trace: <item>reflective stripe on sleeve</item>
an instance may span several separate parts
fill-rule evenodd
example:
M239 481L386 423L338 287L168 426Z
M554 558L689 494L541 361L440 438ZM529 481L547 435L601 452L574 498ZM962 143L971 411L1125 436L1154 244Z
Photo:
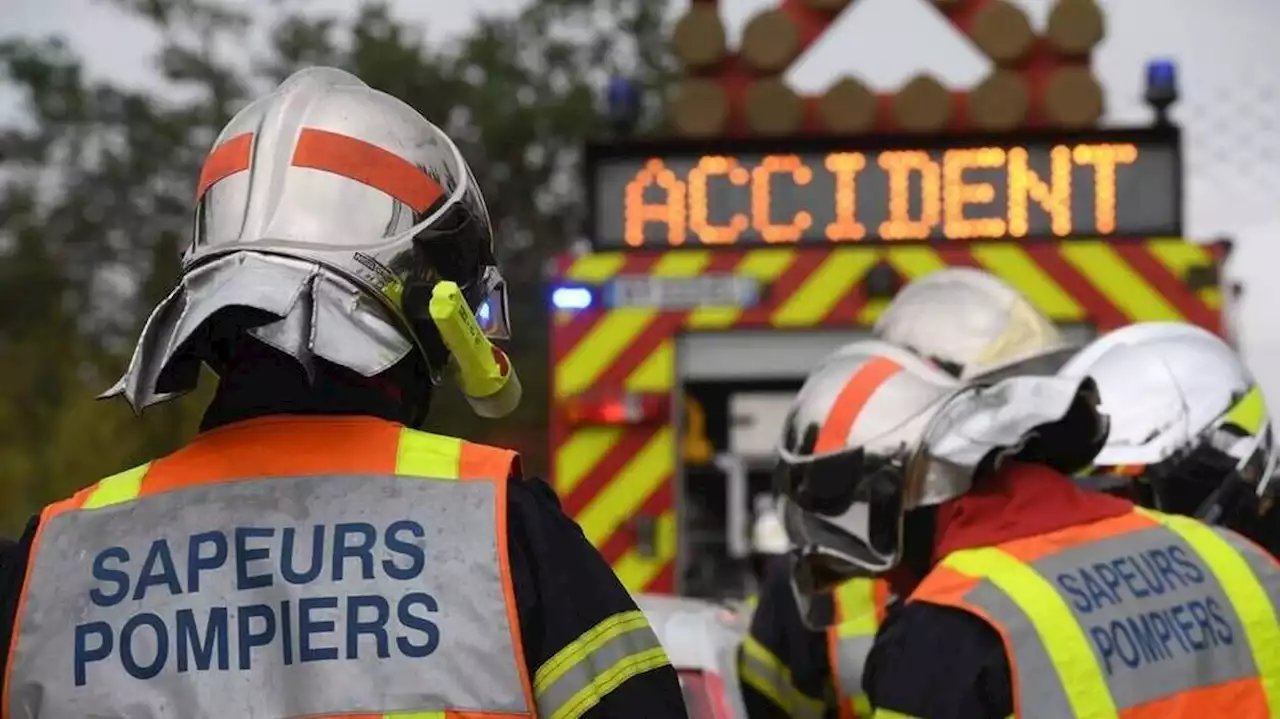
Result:
M604 620L562 649L535 671L534 690L539 716L545 719L576 719L595 706L608 694L634 676L670 664L667 656L643 613L636 610L616 614Z
M1280 717L1280 635L1276 603L1280 595L1280 572L1274 560L1243 540L1186 517L1158 514L1158 519L1190 545L1213 573L1238 614L1256 666L1270 716Z
M825 708L822 701L805 695L795 687L792 671L786 665L755 638L748 635L744 641L740 655L739 668L742 681L765 697L776 706L786 711L792 719L822 719Z
M887 709L876 709L872 715L872 719L920 719L919 717Z
M135 500L140 494L143 480L150 467L150 462L143 465L129 469L101 480L90 492L81 508L86 510L102 508Z
M999 548L989 547L954 552L943 560L943 565L966 576L988 581L1026 612L1026 620L1031 624L1057 676L1032 676L1023 678L1021 702L1024 707L1036 707L1049 696L1039 699L1030 680L1048 683L1042 688L1056 696L1059 691L1065 691L1065 698L1074 716L1101 719L1119 716L1108 685L1081 626L1062 597L1052 585L1034 569Z

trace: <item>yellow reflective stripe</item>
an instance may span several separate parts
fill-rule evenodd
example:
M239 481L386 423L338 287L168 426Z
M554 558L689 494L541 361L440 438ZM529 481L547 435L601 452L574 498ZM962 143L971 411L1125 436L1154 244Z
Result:
M838 636L845 637L855 635L874 635L877 630L874 580L856 579L844 583L837 588L835 594L838 610L839 623L837 629Z
M395 470L396 475L444 479L459 479L462 448L462 440L405 428L401 430L397 450Z
M660 647L655 647L629 657L619 662L603 673L597 676L591 685L580 690L569 703L547 716L547 719L577 719L599 703L604 697L631 678L643 673L669 664L669 660L664 650Z
M1015 288L1045 315L1059 322L1078 321L1086 318L1086 312L1073 297L1020 247L1008 244L994 243L976 245L969 251L987 269Z
M554 487L561 496L566 495L574 489L606 455L610 453L621 438L624 430L622 426L614 425L602 426L592 425L576 429L557 449L555 457Z
M620 272L625 262L625 256L621 253L594 253L581 256L575 259L565 273L565 279L595 284L600 284L610 279Z
M794 719L809 717L821 717L824 712L823 701L804 694L795 685L792 670L753 636L748 635L743 642L739 665L739 673L742 681L766 698L777 707L786 711Z
M447 712L441 711L432 711L428 712L409 712L387 713L382 715L383 719L446 719Z
M922 716L917 716L913 714L902 714L901 711L894 711L891 709L877 709L875 714L870 715L874 719L923 719ZM1004 719L1014 719L1016 715L1011 714Z
M1269 707L1269 716L1280 717L1280 650L1280 632L1275 605L1257 576L1249 566L1245 557L1211 527L1190 518L1146 512L1187 542L1206 564L1221 586L1240 618L1258 673L1259 679Z
M1072 265L1098 289L1114 305L1133 321L1180 321L1185 319L1177 310L1107 244L1099 241L1065 242L1059 251L1065 260Z
M772 315L771 324L776 327L810 327L816 324L832 310L848 290L856 285L878 261L876 252L859 249L839 248L833 251L830 255L783 303Z
M648 626L647 619L640 610L633 610L613 615L600 622L563 648L538 668L535 673L534 686L535 694L543 691L578 663L611 639L637 627Z
M140 493L143 480L150 467L150 462L143 465L126 470L99 481L91 491L80 509L86 510L95 509L127 502L137 499Z
M990 547L954 552L943 560L943 565L966 576L989 581L1004 593L1027 615L1055 669L1057 676L1075 716L1102 719L1119 716L1101 668L1097 662L1082 628L1065 601L1053 586L1033 569L1002 550Z
M1260 387L1255 385L1225 414L1224 420L1251 434L1257 434L1265 421L1267 412L1263 396Z
M575 719L597 705L602 698L634 676L668 664L668 658L641 611L632 610L616 614L602 621L565 647L535 671L533 688L538 699L540 716L550 719ZM580 681L571 676L574 671L586 672ZM566 677L571 694L562 696L566 690Z

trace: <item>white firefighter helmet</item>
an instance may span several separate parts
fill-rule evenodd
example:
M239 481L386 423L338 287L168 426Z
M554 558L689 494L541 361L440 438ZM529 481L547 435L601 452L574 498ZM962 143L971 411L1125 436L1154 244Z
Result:
M438 281L457 282L473 313L484 306L488 334L501 337L507 332L505 289L494 258L493 238L486 206L469 167L449 137L410 106L335 68L312 68L296 72L269 95L248 105L223 128L204 164L197 187L193 241L185 254L179 284L149 318L125 376L103 396L122 395L137 410L193 389L201 361L217 367L218 357L208 338L211 318L237 312L237 329L295 358L309 371L316 357L369 377L415 355L434 383L449 359L426 310L431 290Z
M903 516L912 509L940 504L968 492L976 475L1039 440L1036 456L1068 472L1089 463L1105 437L1105 424L1097 413L1091 382L1048 376L1019 376L992 382L963 383L909 351L874 339L845 346L823 361L807 379L788 414L780 444L776 487L783 496L786 530L798 548L795 578L800 595L824 591L851 577L882 574L901 561Z
M1132 325L1110 333L1089 344L1060 370L1064 377L1091 377L1097 384L1103 411L1110 417L1111 431L1107 444L1097 456L1086 482L1102 487L1122 486L1134 480L1146 485L1139 498L1174 512L1210 514L1222 508L1213 506L1233 481L1243 483L1259 496L1266 495L1278 460L1269 414L1259 385L1236 352L1219 337L1194 325L1172 322L1152 322Z
M990 273L968 267L952 267L936 271L911 282L896 295L877 321L874 330L877 337L909 349L927 358L952 374L967 379L1016 365L1024 372L1042 371L1040 367L1028 369L1030 364L1038 361L1047 364L1042 373L1053 373L1075 350L1067 347L1056 326L1015 289Z

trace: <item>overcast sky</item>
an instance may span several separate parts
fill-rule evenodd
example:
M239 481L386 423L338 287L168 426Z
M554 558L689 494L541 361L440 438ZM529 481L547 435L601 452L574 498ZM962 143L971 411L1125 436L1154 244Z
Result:
M1192 238L1234 237L1239 247L1230 271L1246 283L1245 301L1240 316L1246 352L1272 398L1280 397L1280 283L1273 278L1280 261L1280 69L1280 4L1274 0L1102 0L1108 12L1108 37L1095 62L1108 93L1108 119L1114 124L1144 124L1151 118L1140 100L1145 61L1164 56L1178 61L1184 98L1176 114L1188 132L1188 230ZM843 73L856 74L874 86L892 89L919 71L929 71L955 87L972 84L988 70L986 62L920 0L855 0L856 5L792 70L790 81L801 90L821 90ZM156 82L148 63L157 43L145 26L125 20L103 0L0 0L3 16L0 33L61 33L88 58L92 73L141 85ZM516 8L522 0L391 0L399 16L422 24L430 38L443 38L468 26L478 14ZM720 0L733 37L752 15L771 4L770 0ZM1042 27L1052 0L1018 0ZM356 0L308 0L308 5L322 11L357 7ZM0 96L0 119L14 117L16 98ZM242 7L263 6L263 0L239 0ZM926 49L928 54L901 52L907 46Z

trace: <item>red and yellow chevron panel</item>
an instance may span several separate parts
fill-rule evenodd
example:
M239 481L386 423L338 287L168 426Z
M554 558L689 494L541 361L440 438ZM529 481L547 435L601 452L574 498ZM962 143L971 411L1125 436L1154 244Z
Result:
M682 278L711 273L732 273L755 277L768 287L757 306L745 309L715 307L673 312L636 307L558 312L552 327L553 391L557 401L590 394L668 393L675 384L675 339L678 332L753 329L845 328L872 325L888 301L868 298L862 284L869 270L884 262L907 282L946 266L970 266L988 270L1015 286L1048 316L1058 322L1092 324L1102 332L1136 321L1174 320L1191 322L1221 332L1219 288L1192 289L1185 280L1189 270L1221 262L1221 250L1174 237L1033 244L1011 243L864 245L813 248L776 246L747 249L684 249L652 253L600 253L565 259L558 268L560 281L599 286L622 274ZM568 427L561 412L552 411L553 480L566 508L632 591L673 592L676 547L675 476L678 442L673 425ZM642 516L655 523L656 543L646 555L637 548L634 520Z

